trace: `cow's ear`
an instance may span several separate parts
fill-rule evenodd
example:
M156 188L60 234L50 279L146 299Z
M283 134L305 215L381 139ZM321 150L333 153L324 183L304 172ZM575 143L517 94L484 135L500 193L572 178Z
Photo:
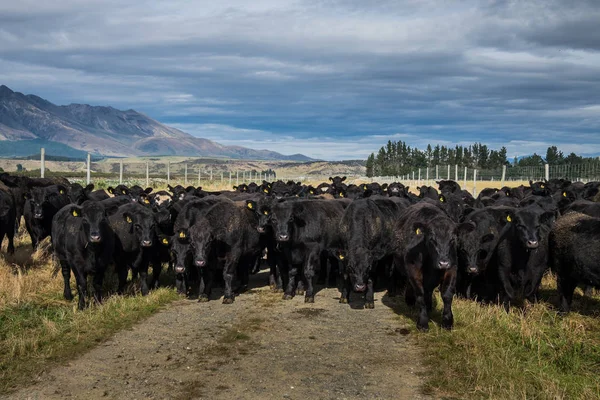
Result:
M344 175L341 179L342 182L346 180L348 178L345 176Z
M178 239L181 240L187 240L188 238L188 230L183 228L176 233Z
M237 190L238 188L238 186L234 185L232 186L233 190Z
M85 192L89 192L93 191L95 186L93 186L95 185L91 183L87 185L84 189Z
M333 178L331 177L327 178L330 179L328 180L333 182Z
M81 217L82 214L81 207L74 205L72 205L69 210L69 214L74 217Z
M133 220L131 215L127 212L123 213L123 218L128 224L132 224Z
M385 183L381 185L381 189L384 191L386 191L388 187L388 185L389 184Z
M257 203L255 201L251 200L246 200L246 206L249 210L256 211L257 211Z
M195 187L190 185L191 186L189 186L186 188L185 189L186 192L191 192L196 190L196 188Z
M420 222L415 222L413 225L413 231L416 237L417 236L422 236L426 235L429 231L427 224Z
M404 190L407 195L408 195L409 191L409 186L405 186Z
M115 189L112 187L108 187L107 190L109 194L113 194L115 193Z
M163 246L169 246L171 243L172 239L170 236L161 234L161 235L158 236L160 244Z
M146 195L141 195L140 198L141 203L148 205L150 204L150 198Z
M144 191L146 194L150 194L153 190L154 189L150 187L146 187L148 188L144 189Z
M169 184L167 186L168 190L172 192L172 193L174 192L174 188Z
M515 217L512 211L507 211L504 215L503 221L501 222L506 223L511 223L513 222Z
M445 203L446 202L446 198L442 193L439 197L439 201L442 203Z
M57 185L57 186L59 193L59 194L63 195L67 193L67 188L65 186L61 185Z

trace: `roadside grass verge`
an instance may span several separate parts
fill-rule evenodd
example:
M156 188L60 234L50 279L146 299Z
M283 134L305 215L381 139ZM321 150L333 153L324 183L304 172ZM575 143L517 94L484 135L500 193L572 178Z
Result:
M584 298L578 288L571 313L565 316L558 314L554 306L557 302L556 286L553 276L546 276L543 281L542 292L543 301L537 304L525 304L522 308L512 307L508 314L501 305L483 305L463 299L455 299L453 306L456 327L450 332L440 328L438 324L431 324L430 332L415 335L416 340L425 353L428 370L424 391L444 398L487 399L600 399L600 297L597 293L593 298ZM438 292L433 318L437 323L441 320L442 302ZM414 319L415 313L402 304L397 311Z
M74 357L108 338L117 331L128 328L159 310L163 306L179 297L174 289L162 288L152 291L147 297L109 294L101 305L92 304L87 310L77 311L76 289L74 302L63 300L63 281L60 272L56 277L53 263L48 251L48 245L32 254L27 234L18 237L16 253L13 257L0 256L0 393L8 393L33 381L37 376L58 363ZM105 288L110 293L116 282L113 272L108 270ZM73 277L70 284L75 288Z

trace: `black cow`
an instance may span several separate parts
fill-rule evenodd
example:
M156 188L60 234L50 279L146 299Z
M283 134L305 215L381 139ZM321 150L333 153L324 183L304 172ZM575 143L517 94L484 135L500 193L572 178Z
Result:
M438 188L441 193L455 193L457 194L462 191L460 186L456 181L452 180L441 180L435 182L438 184Z
M225 286L223 304L232 304L235 297L232 284L236 275L240 277L243 291L247 285L250 270L261 253L261 249L259 245L259 233L256 228L256 220L252 211L248 210L245 203L239 204L228 201L221 201L208 208L204 214L197 217L195 223L189 229L187 233L183 230L178 233L189 237L194 253L194 263L197 268L200 279L200 298L209 299L214 276L218 269L222 271Z
M587 200L577 200L570 204L564 211L565 214L569 212L577 212L585 214L596 218L600 218L600 203Z
M405 298L408 305L418 304L419 310L419 316L417 322L417 328L421 330L428 330L429 314L432 308L432 300L433 290L439 285L444 305L442 317L442 328L451 329L454 321L451 307L456 285L457 263L456 244L459 227L438 207L428 203L422 202L407 208L397 221L393 240L395 273L408 277L409 284L406 288Z
M439 195L438 191L434 188L430 186L424 186L426 185L419 187L419 195L418 197L422 199L427 198L435 200L438 200L439 196Z
M52 228L52 243L55 256L59 260L64 280L64 298L71 301L73 297L71 290L70 283L71 270L75 276L79 297L78 308L82 309L86 306L87 290L87 278L88 274L93 274L94 298L99 304L102 300L102 285L105 272L112 259L114 247L114 234L109 225L105 209L101 202L85 201L81 206L75 205L68 205L62 208L54 217Z
M25 221L27 230L31 238L33 248L36 249L39 242L51 234L52 226L52 220L56 213L66 205L70 203L68 196L67 187L62 185L53 185L44 187L33 187L26 195L27 199L24 210Z
M109 216L110 225L115 233L115 246L114 259L119 280L118 290L121 295L125 289L129 268L131 268L133 278L139 276L141 293L146 296L149 291L147 276L150 259L154 252L154 246L157 240L156 233L156 223L152 211L138 203L130 203L122 206L114 214Z
M313 278L318 267L324 268L328 258L333 258L331 262L336 263L334 256L328 252L332 243L339 243L337 225L343 214L344 207L341 201L313 200L299 200L275 203L270 211L271 223L278 246L285 260L280 269L285 292L283 298L290 299L295 295L297 273L302 270L307 287L305 294L305 302L314 303L314 295Z
M348 303L352 291L364 293L365 303L365 308L374 308L374 286L377 274L377 265L387 269L380 274L388 277L393 250L390 244L396 219L403 208L393 201L386 198L380 198L375 201L371 199L362 199L352 202L346 209L339 223L340 243L337 254L341 264L341 274L343 279L340 303Z
M500 235L501 237L498 245L496 262L497 264L501 299L507 311L511 301L517 297L518 290L522 290L523 296L530 301L536 301L538 289L543 275L547 268L548 246L548 234L556 213L545 211L536 204L522 209L517 209L506 217L507 224Z
M15 226L16 210L13 192L0 181L0 248L4 238L6 236L8 240L7 253L12 255L14 252L14 244Z
M564 312L570 311L574 291L577 285L582 283L600 288L600 265L598 261L600 257L600 218L596 218L580 213L570 213L557 220L549 236L549 258L552 270L557 276L558 289L560 296L560 309Z

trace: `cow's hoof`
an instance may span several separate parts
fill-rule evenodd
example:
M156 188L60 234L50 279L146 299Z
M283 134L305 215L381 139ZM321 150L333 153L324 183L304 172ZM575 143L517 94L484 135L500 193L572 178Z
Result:
M282 288L278 287L280 288L276 288L272 291L275 293L282 293L284 292L283 288Z
M427 323L423 324L419 323L417 323L417 329L422 332L428 332L429 330L429 324Z
M222 303L225 304L232 304L234 303L234 299L232 298L224 298Z
M365 305L365 309L374 309L374 302L366 302Z
M284 294L283 296L283 300L290 300L294 297L292 295L288 294Z
M340 297L339 303L342 304L348 304L348 299L345 297Z
M269 287L270 285L270 290L274 292L278 289L277 288L276 284L270 284Z
M70 292L69 294L64 294L64 296L65 300L70 301L72 301L74 297L73 296Z
M200 295L202 296L199 296L198 301L199 302L205 303L203 302L208 302L209 300L208 296L204 295Z
M305 299L305 303L314 303L314 296L306 296Z
M305 291L302 289L297 289L296 294L301 296L305 294Z

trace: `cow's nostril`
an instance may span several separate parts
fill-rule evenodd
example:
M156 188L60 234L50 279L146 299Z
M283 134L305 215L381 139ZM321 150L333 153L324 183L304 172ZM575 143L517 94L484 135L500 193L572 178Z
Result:
M204 267L206 264L207 263L203 260L196 260L195 263L198 267Z
M447 261L440 261L439 263L439 267L443 269L445 269L449 267L450 263Z
M355 291L359 292L363 292L365 290L366 286L365 284L356 284L355 287Z
M144 240L143 242L142 240L142 246L147 247L151 246L152 245L152 241L148 240Z
M177 266L176 268L175 266L175 272L177 273L181 273L185 272L185 268L181 266Z

